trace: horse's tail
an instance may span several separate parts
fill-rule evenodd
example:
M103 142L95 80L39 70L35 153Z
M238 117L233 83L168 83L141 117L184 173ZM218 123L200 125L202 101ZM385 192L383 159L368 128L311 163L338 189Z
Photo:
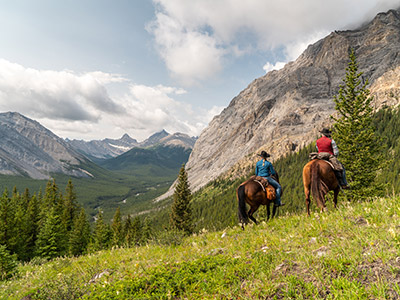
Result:
M245 187L246 186L242 185L237 189L238 206L238 210L239 222L243 224L247 224L249 221L249 219L246 208L245 196L246 198L245 191Z
M311 166L311 193L318 206L321 208L325 207L324 198L323 187L323 183L320 177L320 167L318 163L313 163Z

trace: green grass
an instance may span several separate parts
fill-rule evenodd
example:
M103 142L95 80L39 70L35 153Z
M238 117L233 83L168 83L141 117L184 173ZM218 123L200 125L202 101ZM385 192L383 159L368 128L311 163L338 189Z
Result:
M184 239L173 233L167 233L160 239L171 244L162 246L159 241L154 241L145 246L127 249L113 249L75 258L60 258L46 263L36 262L19 265L16 277L0 284L0 299L19 299L30 294L31 299L398 299L400 295L400 197L392 197L361 203L341 202L337 211L331 207L328 213L319 214L314 211L309 218L305 213L281 216L257 226L249 224L243 232L238 225L216 232L202 232Z

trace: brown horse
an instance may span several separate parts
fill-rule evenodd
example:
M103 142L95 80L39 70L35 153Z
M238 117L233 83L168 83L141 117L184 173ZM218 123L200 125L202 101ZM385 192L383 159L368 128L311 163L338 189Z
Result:
M306 201L307 213L310 217L310 190L314 200L322 212L326 209L325 196L329 191L334 190L334 198L333 200L335 209L337 206L337 197L340 190L340 186L336 178L335 174L331 165L327 161L319 159L314 159L309 162L304 166L303 171L303 182Z
M264 190L260 183L252 177L240 185L237 190L238 208L239 222L242 223L242 229L244 229L244 224L248 223L250 218L257 225L257 221L253 215L258 209L260 205L266 205L267 209L267 219L269 219L271 214L270 209L270 204L274 202L276 194L275 190L272 185L269 184ZM273 206L272 217L274 217L276 212L277 207ZM250 205L250 209L247 213L246 203ZM275 176L274 179L279 182L278 176Z

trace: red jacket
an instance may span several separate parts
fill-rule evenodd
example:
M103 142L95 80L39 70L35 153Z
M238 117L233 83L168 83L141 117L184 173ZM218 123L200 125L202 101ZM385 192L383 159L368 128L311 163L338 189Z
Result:
M316 141L317 150L318 148L318 153L323 152L327 152L331 154L332 155L334 155L333 150L332 144L332 140L329 138L325 136L324 136L320 138Z

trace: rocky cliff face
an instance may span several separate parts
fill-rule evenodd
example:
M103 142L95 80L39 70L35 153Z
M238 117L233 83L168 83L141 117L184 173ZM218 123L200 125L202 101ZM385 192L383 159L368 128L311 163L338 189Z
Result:
M369 23L356 30L348 31L336 31L314 44L309 46L297 60L289 63L282 70L269 72L264 76L255 80L235 98L223 112L214 118L200 136L195 145L186 166L191 187L195 190L228 171L236 175L248 169L257 158L256 153L263 149L271 153L273 161L291 151L295 151L313 141L322 127L329 125L330 117L334 112L333 96L337 94L347 66L349 49L354 47L360 71L364 72L364 78L369 80L371 93L375 96L375 104L377 108L384 103L394 105L399 102L400 90L400 11L392 10L385 13L380 13Z
M51 173L61 173L81 177L85 177L92 176L88 172L80 168L80 164L87 159L69 147L66 142L38 123L18 113L9 112L7 113L0 113L0 174L17 175L22 175L31 177L37 179L48 179Z

